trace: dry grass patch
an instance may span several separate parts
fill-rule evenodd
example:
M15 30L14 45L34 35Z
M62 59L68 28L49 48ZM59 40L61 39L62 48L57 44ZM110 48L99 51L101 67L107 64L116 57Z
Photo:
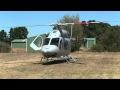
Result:
M43 56L39 53L1 53L0 56L0 78L3 79L115 79L113 78L118 79L120 78L120 53L118 52L114 53L112 52L110 53L106 52L102 53L88 52L74 52L76 53L71 53L72 56L77 59L77 63L66 64L68 63L66 62L61 62L61 60L57 60L56 62L58 63L53 62L53 63L47 65L43 65L39 63L40 59Z

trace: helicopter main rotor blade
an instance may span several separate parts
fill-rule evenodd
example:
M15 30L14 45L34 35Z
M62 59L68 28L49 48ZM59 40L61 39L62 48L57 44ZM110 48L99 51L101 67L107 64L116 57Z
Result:
M117 21L107 21L99 22L101 21L98 21L94 22L81 22L67 23L56 23L50 24L46 24L32 25L28 25L18 26L14 26L4 27L0 27L1 28L9 28L22 27L30 27L43 26L53 26L60 25L58 26L67 25L73 25L78 24L76 25L82 24L80 25L86 24L99 23L113 22L119 22Z
M14 26L4 27L0 27L1 28L10 28L23 27L30 27L43 26L52 26L52 24L44 24L42 25L32 25L26 26L28 25L24 26Z

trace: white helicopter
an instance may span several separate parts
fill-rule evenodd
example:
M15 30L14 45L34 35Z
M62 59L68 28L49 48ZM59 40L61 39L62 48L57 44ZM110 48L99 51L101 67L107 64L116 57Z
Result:
M76 61L73 57L69 55L71 51L71 42L75 40L76 39L72 38L72 26L75 24L86 24L97 23L101 23L99 22L77 22L73 23L63 23L53 24L45 25L46 26L53 26L57 29L51 31L45 39L44 40L41 36L37 36L30 45L35 51L40 50L43 56L41 59L41 61L42 63L42 59L45 58L46 58L47 62L49 62L48 58L59 57L64 58L69 64L69 61L70 59L74 61L74 62ZM68 31L61 28L62 25L71 25L71 36ZM43 41L41 42L40 43L40 38ZM40 25L40 26L44 26L44 25Z

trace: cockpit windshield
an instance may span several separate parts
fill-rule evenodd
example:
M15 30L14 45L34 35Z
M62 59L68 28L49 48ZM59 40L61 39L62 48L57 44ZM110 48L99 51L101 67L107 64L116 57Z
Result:
M59 42L59 38L52 38L50 45L54 45L58 46Z
M50 40L50 38L45 38L45 40L44 45L48 45Z

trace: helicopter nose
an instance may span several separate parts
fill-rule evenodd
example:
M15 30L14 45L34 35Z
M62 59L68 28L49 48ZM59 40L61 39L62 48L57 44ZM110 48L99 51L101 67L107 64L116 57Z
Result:
M47 50L49 49L45 49L41 52L46 53L50 52Z
M42 54L46 57L50 57L57 56L57 51L58 53L59 49L57 46L51 45L47 45L43 46L41 50Z

